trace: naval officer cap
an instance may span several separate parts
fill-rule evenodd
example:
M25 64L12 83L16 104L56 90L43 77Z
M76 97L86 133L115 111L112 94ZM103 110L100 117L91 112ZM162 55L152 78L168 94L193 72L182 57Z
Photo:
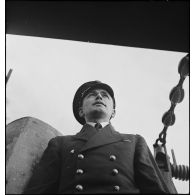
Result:
M73 102L73 112L76 119L80 124L84 125L86 123L84 118L79 116L79 109L82 105L82 102L84 98L91 90L98 89L103 89L107 91L112 98L113 99L114 107L115 109L115 102L114 93L112 89L109 85L106 84L96 80L97 81L93 81L87 82L81 85L77 90L74 97Z

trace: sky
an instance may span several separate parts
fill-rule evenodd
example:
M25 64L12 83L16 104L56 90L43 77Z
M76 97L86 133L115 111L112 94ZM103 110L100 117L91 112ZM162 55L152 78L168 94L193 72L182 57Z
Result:
M86 82L94 80L99 80L108 84L113 88L115 94L116 104L116 116L111 121L116 130L122 133L139 134L144 137L153 154L153 145L159 134L163 130L162 116L170 107L169 94L172 88L178 84L180 77L178 70L178 65L180 61L187 53L128 47L102 44L35 37L14 35L6 34L6 74L11 67L13 71L6 88L6 100L7 124L17 119L28 116L37 118L47 123L65 135L70 135L75 134L81 129L81 125L75 120L72 110L72 103L74 95L79 86ZM176 120L174 125L168 128L167 133L167 150L172 162L171 149L174 149L177 164L189 165L189 78L187 77L184 82L183 86L185 93L184 100L176 106L175 110ZM189 193L189 182L184 181L174 180L175 185L179 193Z

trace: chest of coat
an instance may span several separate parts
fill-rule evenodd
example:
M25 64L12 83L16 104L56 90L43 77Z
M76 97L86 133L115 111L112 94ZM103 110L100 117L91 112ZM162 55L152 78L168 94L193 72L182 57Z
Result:
M129 181L133 181L133 166L134 152L135 148L133 143L129 141L121 141L109 144L107 144L80 152L80 148L85 144L81 141L75 143L70 145L66 150L62 151L62 155L61 174L63 180L67 187L70 186L75 185L79 183L83 185L90 185L91 186L99 184L100 185L104 185L111 182L114 186L114 183L120 184L124 180L120 178L125 178Z
M82 141L71 144L67 149L62 150L61 157L62 155L62 166L67 165L67 166L71 165L86 164L86 166L104 166L112 164L117 164L125 166L126 164L130 165L133 161L134 156L135 148L133 143L129 141L120 141L115 143L107 144L97 147L89 149L85 151L80 151L80 150L85 143L84 144Z

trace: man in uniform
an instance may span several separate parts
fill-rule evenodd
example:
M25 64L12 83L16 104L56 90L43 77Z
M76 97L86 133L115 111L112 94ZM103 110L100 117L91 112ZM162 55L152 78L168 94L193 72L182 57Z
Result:
M139 135L126 134L122 134L115 130L110 121L115 115L115 99L113 90L110 86L99 81L92 81L83 84L77 91L74 97L73 104L73 113L78 122L83 125L81 131L75 135L69 136L59 136L51 139L41 159L39 164L24 191L25 194L39 194L60 193L58 194L86 193L95 194L100 193L104 194L109 193L170 193L166 185L155 161L143 137Z

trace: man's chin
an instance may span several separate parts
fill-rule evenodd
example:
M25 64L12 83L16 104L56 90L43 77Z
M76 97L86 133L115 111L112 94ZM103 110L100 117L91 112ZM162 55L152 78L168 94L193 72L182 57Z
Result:
M105 116L106 115L103 109L99 108L97 109L96 109L90 112L89 115L93 118L101 118Z

